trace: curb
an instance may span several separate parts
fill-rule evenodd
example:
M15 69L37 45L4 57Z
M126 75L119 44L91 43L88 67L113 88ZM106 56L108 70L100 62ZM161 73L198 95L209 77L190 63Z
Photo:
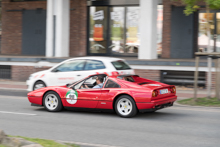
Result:
M186 105L180 104L176 101L175 103L174 101L174 105L181 106L182 107L186 107L199 108L206 108L219 109L220 111L220 107L213 107L209 106L211 107L203 106L198 106Z
M62 143L67 143L79 145L85 147L122 147L120 146L112 146L108 145L96 144L86 143L78 142L66 141L54 140L59 143L59 142Z
M15 88L8 88L0 87L0 90L14 90L23 91L27 91L27 89Z

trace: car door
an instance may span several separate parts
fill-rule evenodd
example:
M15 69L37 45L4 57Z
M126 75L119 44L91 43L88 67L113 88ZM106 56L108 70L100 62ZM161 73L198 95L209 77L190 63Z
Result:
M56 86L65 85L65 84L74 82L80 80L84 78L89 75L84 70L84 65L85 67L86 60L71 60L66 62L65 62L52 70L48 75L49 81L49 86Z
M121 86L117 83L114 81L110 79L108 79L104 85L105 86L101 89L102 91L102 93L99 99L99 100L98 104L96 108L101 109L113 109L113 100L114 98L118 93L121 89Z
M79 83L76 84L73 88L68 91L67 90L66 97L66 102L63 104L67 107L71 107L88 108L96 108L97 104L102 92L101 88L92 88L93 86L87 89L83 89L82 86L83 84L89 82L87 81L91 81L90 78L93 78L91 77L88 79L84 80ZM95 78L94 79L95 81ZM94 84L94 81L93 82Z

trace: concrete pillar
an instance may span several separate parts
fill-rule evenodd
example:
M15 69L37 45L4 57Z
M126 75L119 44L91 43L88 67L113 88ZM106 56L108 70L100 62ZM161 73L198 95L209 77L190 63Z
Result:
M46 57L53 57L53 47L54 49L53 42L54 33L53 30L53 11L54 7L53 4L54 0L47 0L47 16L46 20L47 18L46 23Z
M156 59L157 57L157 5L162 1L158 0L140 0L140 41L140 46L138 54L138 59Z
M54 57L52 56L59 57L68 57L69 55L69 41L70 13L70 1L68 0L47 0L47 23L46 50L46 56L49 57Z

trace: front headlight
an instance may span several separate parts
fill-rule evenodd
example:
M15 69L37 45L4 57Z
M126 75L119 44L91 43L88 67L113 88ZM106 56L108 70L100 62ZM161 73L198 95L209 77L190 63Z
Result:
M29 80L30 80L35 76L31 75L30 75L28 79Z

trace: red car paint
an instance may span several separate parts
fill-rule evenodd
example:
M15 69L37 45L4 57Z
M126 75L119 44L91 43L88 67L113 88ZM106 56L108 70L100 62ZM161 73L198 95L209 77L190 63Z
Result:
M106 82L109 79L120 85L120 88L111 88L89 89L77 89L78 96L76 104L71 104L67 102L66 95L68 91L73 89L66 86L54 86L42 88L28 93L28 98L31 103L39 105L43 105L43 99L46 92L50 91L54 91L60 96L62 103L64 107L90 108L103 109L114 109L114 101L121 95L127 95L131 96L134 100L139 111L143 110L154 109L159 109L161 105L166 104L171 104L170 107L175 102L177 98L175 90L172 94L172 89L174 86L142 78L135 75L130 75L134 81L127 81L123 78L119 78L119 75L115 75L113 76L109 76L105 81L103 87L105 87ZM160 94L160 90L164 89L168 89L168 93L164 94ZM153 91L155 91L159 94L154 98L152 95ZM74 84L75 85L81 81Z

